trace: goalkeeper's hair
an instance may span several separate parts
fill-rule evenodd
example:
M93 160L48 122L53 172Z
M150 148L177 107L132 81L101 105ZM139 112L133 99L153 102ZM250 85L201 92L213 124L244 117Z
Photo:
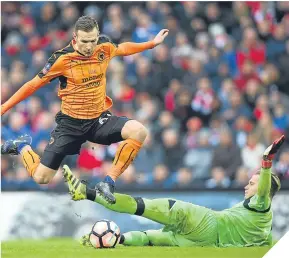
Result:
M78 30L89 32L93 30L95 28L99 31L99 27L97 21L93 18L89 16L82 16L76 21L75 26L74 30L76 34Z
M272 173L271 174L271 182L270 195L272 199L276 193L281 189L281 183L279 178L276 174ZM260 170L258 170L258 172L256 174L260 175Z

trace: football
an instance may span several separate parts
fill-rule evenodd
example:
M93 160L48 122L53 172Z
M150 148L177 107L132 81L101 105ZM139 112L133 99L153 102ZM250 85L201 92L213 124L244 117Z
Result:
M120 236L120 230L118 226L113 221L105 220L101 220L96 222L93 226L90 234L89 237L90 242L94 248L114 248L117 243L118 243Z

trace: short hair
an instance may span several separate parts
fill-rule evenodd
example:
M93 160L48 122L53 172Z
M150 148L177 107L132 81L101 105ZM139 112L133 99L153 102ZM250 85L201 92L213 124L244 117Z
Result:
M279 178L276 174L272 173L271 174L271 182L270 195L272 199L276 193L281 189L281 183ZM260 175L260 170L258 170L256 174Z
M93 30L95 27L99 32L99 27L97 21L93 18L89 16L82 16L76 21L75 26L74 30L76 34L78 30L89 32Z

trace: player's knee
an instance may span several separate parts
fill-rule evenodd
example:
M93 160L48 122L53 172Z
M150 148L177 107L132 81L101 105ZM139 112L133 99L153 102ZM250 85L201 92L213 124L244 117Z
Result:
M130 120L132 121L127 122L122 133L124 139L130 138L136 140L141 141L139 142L144 142L148 134L148 131L145 126L144 126L139 122L134 120Z
M140 140L138 141L144 142L148 134L148 132L147 128L140 123L139 122L139 126L137 130L137 134L138 138L137 140Z

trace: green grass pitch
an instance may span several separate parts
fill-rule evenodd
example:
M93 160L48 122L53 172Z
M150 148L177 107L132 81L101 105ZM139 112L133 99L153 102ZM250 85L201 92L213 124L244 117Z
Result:
M199 248L159 247L132 247L118 246L114 249L95 249L81 246L78 242L71 239L60 238L58 239L53 239L45 240L27 240L2 242L2 258L91 258L95 257L106 258L162 258L183 258L187 257L194 258L260 258L271 248L267 247L247 248Z

